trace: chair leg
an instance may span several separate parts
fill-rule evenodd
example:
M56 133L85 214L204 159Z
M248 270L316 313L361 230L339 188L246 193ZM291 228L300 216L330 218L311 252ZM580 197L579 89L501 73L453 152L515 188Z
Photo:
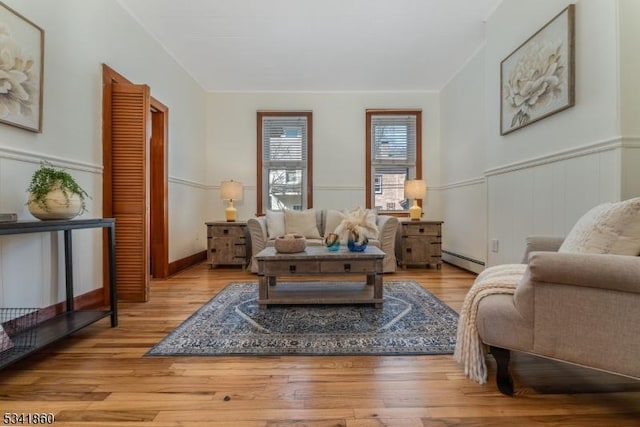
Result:
M501 393L512 397L514 393L513 381L509 372L510 351L499 347L490 346L490 351L497 363L497 371L496 380L498 388Z

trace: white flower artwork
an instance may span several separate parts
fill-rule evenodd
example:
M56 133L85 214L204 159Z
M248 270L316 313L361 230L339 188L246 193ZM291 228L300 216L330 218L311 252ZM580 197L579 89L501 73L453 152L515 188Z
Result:
M570 5L501 62L501 136L574 105L574 5Z
M0 2L0 122L36 132L41 132L42 120L42 94L44 34L43 30Z

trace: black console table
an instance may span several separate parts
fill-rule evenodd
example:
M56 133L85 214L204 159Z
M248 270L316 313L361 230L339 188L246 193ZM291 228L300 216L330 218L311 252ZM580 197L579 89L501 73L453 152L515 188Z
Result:
M0 235L9 235L31 233L64 231L64 244L66 299L66 312L37 324L37 332L34 345L17 352L12 352L6 357L0 357L0 369L51 343L110 315L112 328L118 325L117 314L117 295L115 275L115 219L111 218L104 219L49 220L45 221L22 221L6 223L0 223ZM74 303L72 248L72 230L91 228L108 228L109 285L110 309L101 311L85 310L74 310Z

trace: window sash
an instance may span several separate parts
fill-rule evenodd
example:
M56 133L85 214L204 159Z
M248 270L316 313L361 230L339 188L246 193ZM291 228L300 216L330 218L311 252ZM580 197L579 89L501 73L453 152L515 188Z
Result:
M299 210L308 205L307 182L308 184L309 125L307 115L286 115L262 116L262 133L261 137L262 151L262 206L272 210L280 210L286 207ZM288 178L300 175L300 182L288 182ZM281 176L280 182L273 183L277 176Z
M415 179L417 175L418 134L419 129L417 121L420 115L411 112L400 114L386 114L380 111L380 114L370 113L370 160L371 166L369 179L372 184L370 198L372 207L378 207L384 211L407 211L410 203L404 198L404 179ZM400 181L393 175L403 175L406 177ZM393 210L388 208L394 206Z

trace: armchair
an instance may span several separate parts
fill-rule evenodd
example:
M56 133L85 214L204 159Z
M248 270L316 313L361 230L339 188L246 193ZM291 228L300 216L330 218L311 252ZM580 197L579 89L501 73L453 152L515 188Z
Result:
M510 350L519 351L630 377L640 379L640 334L637 327L640 323L640 257L623 255L540 252L533 251L530 255L528 265L513 295L505 294L490 295L479 302L476 323L479 336L497 362L497 386L503 394L512 395L514 391L511 377L508 369Z
M497 386L503 394L512 395L514 391L508 365L511 351L518 351L629 377L640 379L640 264L640 197L616 203L607 203L594 207L577 222L565 239L554 237L532 237L528 239L523 263L493 266L480 273L466 296L460 316L454 359L464 365L465 374L480 383L486 382L487 371L484 357L487 346L497 363Z

